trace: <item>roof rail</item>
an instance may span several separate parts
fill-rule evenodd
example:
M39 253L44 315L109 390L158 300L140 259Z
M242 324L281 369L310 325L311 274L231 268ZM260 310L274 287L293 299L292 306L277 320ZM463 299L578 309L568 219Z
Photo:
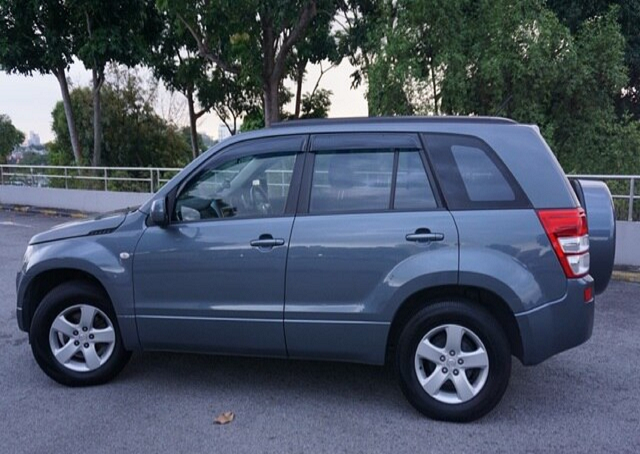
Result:
M515 120L499 117L473 116L455 116L403 116L381 117L345 117L339 118L305 119L287 120L270 125L273 128L278 128L300 126L315 126L326 125L349 124L384 123L451 123L473 123L496 124L517 124Z

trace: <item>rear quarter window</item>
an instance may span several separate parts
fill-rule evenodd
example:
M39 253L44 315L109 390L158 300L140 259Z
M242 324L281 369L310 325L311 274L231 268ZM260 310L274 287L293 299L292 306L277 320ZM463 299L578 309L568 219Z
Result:
M453 210L464 209L473 209L528 208L531 204L513 176L491 148L483 141L474 137L460 135L442 134L425 134L423 138L448 207Z

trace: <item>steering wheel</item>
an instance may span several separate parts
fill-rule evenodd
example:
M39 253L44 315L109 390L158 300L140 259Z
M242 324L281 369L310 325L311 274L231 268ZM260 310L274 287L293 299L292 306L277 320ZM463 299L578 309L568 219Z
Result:
M271 207L270 203L269 198L265 190L259 185L251 185L249 193L249 198L252 206L260 213L264 215L268 215Z

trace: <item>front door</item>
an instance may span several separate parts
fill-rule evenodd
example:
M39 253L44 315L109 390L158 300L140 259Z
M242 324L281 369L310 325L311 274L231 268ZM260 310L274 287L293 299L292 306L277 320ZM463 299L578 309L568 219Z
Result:
M181 185L167 205L172 212L170 225L166 227L150 226L143 234L134 255L134 282L136 315L140 339L143 348L286 356L282 322L286 255L294 216L292 183L300 165L305 136L290 136L242 142L216 154Z

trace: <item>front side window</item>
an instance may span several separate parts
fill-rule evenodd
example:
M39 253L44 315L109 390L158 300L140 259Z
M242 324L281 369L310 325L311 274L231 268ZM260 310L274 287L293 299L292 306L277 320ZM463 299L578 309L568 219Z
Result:
M177 197L173 217L177 221L196 221L206 219L269 217L283 215L296 159L296 153L285 153L239 157L224 162L211 168L206 169L195 177L185 186Z

